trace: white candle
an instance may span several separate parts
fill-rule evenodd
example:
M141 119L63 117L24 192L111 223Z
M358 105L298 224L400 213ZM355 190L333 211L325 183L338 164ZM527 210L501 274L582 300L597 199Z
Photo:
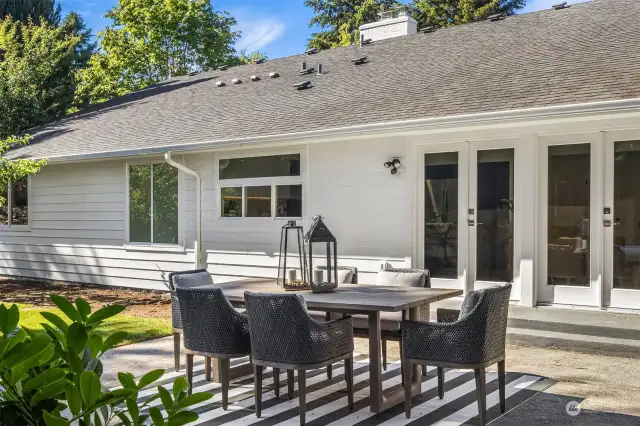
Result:
M317 284L322 284L324 281L324 272L323 270L315 269L314 272L314 283Z
M295 281L296 281L297 278L295 269L292 269L288 270L288 282L291 283Z

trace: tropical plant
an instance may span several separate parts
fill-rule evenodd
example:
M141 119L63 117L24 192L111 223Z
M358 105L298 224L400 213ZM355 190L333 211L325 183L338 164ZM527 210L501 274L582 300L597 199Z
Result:
M155 425L182 425L196 420L198 415L186 409L191 405L199 403L211 398L210 393L199 393L188 395L188 386L184 378L175 381L171 393L163 387L158 387L158 393L149 397L142 403L138 403L139 391L157 381L163 375L163 370L155 370L145 374L137 383L131 373L118 373L122 389L106 390L101 382L103 367L100 357L126 337L126 333L117 332L103 339L94 331L106 320L123 311L125 307L117 305L106 306L94 312L89 303L79 297L74 303L61 296L52 295L51 299L64 314L66 319L51 312L40 313L49 322L41 324L46 332L35 332L18 326L20 317L18 305L8 308L0 303L0 425L22 424L32 426L68 426L72 424L103 426L117 421L123 425L141 425L150 420ZM165 420L161 408L167 413Z

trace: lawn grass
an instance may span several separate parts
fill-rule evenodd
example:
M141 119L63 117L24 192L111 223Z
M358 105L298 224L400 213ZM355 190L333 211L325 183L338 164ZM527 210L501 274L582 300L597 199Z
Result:
M172 329L170 320L157 318L146 318L137 316L127 315L126 311L103 322L100 327L94 331L103 338L117 331L122 331L126 332L128 337L120 344L122 345L144 341L166 336L171 334ZM20 326L34 330L43 330L41 323L48 323L39 313L44 311L54 313L62 318L68 323L71 321L59 310L55 308L40 308L30 305L18 304L20 311ZM11 305L5 304L7 308Z

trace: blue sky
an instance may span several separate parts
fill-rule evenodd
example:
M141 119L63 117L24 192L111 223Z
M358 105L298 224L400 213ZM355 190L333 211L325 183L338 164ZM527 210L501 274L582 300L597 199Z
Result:
M312 14L310 9L304 7L303 0L211 0L215 9L229 12L238 22L238 28L242 33L242 37L237 44L236 48L251 51L259 49L267 54L271 58L281 57L296 54L305 50L306 42L313 30L307 26ZM59 0L65 11L75 10L83 16L95 35L110 22L103 18L105 11L115 6L118 0ZM522 12L526 12L548 8L562 0L529 0L527 6ZM575 3L585 0L574 0L568 2Z

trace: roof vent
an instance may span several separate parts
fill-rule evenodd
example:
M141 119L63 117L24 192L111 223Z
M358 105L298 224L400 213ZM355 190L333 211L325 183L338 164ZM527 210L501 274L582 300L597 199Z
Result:
M435 31L435 27L431 26L427 26L427 27L422 28L418 31L424 34L429 33L431 33Z
M317 75L322 75L323 73L323 68L322 64L318 64L317 69Z
M279 73L275 72L271 72L269 75L270 78L277 78L279 77Z
M318 51L318 49L314 47L315 48L312 48L306 51L305 54L309 55L316 54Z
M299 71L300 76L301 75L305 75L310 74L314 72L314 68L312 67L310 68L305 68Z
M221 66L217 69L220 71L224 71L228 69L229 67L225 65Z
M495 14L487 17L487 19L493 22L501 20L505 18L505 15L503 14Z
M195 76L199 74L199 71L192 71L188 73L188 76Z
M366 56L362 56L364 57L355 58L350 61L355 65L359 65L363 64L367 62L367 58Z
M294 84L294 87L299 90L302 90L307 89L312 87L311 85L311 81L303 81L305 82L301 82Z
M267 61L266 58L261 58L256 60L252 63L257 64L261 64L266 62Z
M554 10L559 10L563 9L568 8L570 7L566 1L564 2L551 5Z
M255 75L252 75L251 77L251 81L256 82L254 81L259 81L261 80L259 76Z
M362 47L366 45L368 45L372 43L372 39L370 38L365 39L365 38L364 34L361 34L360 37L360 47Z
M217 83L216 81L216 86L219 87L223 87L227 85L222 81L218 81Z
M241 84L242 82L242 80L238 78L234 78L233 80L232 78L232 83L235 84Z

